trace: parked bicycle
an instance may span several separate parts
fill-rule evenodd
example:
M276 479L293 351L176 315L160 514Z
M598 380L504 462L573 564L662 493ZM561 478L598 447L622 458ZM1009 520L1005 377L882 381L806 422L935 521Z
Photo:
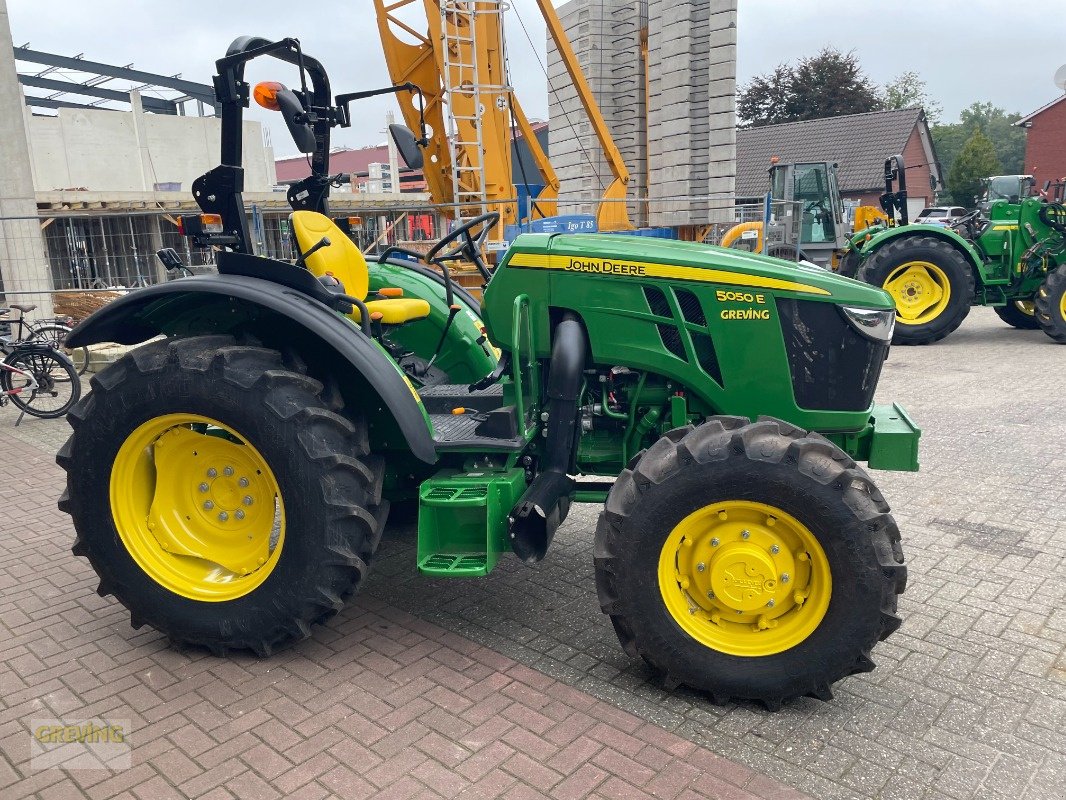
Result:
M74 321L72 317L61 316L33 321L26 320L24 315L36 309L35 305L12 303L10 307L0 307L0 339L8 338L12 342L25 341L30 342L34 341L43 342L63 353L71 360L78 376L84 374L89 366L89 351L87 347L69 349L64 346L65 338L73 330ZM5 318L12 310L20 312L16 319ZM17 328L17 333L12 332Z
M36 417L48 419L62 417L81 397L81 383L73 364L66 355L43 342L24 341L12 343L3 343L3 348L7 354L0 364L0 407L9 401L23 412L16 421L17 426L25 413Z

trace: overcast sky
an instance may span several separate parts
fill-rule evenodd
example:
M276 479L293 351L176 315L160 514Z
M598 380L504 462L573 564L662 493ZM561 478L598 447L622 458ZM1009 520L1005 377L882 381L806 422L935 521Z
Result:
M845 50L855 49L871 78L881 84L903 71L916 70L926 79L930 94L943 104L945 121L953 121L971 102L988 100L1011 111L1029 113L1058 95L1051 76L1066 60L1066 17L1058 0L1043 3L984 0L865 3L854 0L739 0L738 81L742 84L752 76L830 45ZM214 62L240 34L300 38L307 52L324 61L336 92L384 86L389 80L376 31L371 0L321 0L314 2L187 0L178 3L90 0L7 0L15 44L67 55L84 53L86 58L166 74L181 73L184 78L209 84ZM543 72L518 20L522 19L544 62L544 29L534 0L512 0L507 22L507 43L515 86L529 117L547 117L547 95ZM335 134L335 144L358 146L383 142L384 114L392 99L373 99L362 102L352 129ZM250 115L269 124L278 155L295 152L276 115L254 108ZM249 69L249 80L277 79L294 84L295 69L276 62Z

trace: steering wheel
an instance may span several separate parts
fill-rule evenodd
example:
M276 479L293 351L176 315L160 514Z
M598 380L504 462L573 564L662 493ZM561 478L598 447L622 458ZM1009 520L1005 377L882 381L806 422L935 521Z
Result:
M447 270L441 262L453 260L464 256L474 264L487 283L490 279L491 275L481 256L481 246L490 232L500 220L500 213L490 212L474 218L461 225L439 240L425 256L426 263L436 263L443 268L447 277ZM442 253L450 245L457 241L457 245ZM476 236L474 230L478 230Z
M986 228L988 223L980 224L982 213L979 209L967 214L949 223L947 227L957 231L964 228L968 234L967 238L976 239Z

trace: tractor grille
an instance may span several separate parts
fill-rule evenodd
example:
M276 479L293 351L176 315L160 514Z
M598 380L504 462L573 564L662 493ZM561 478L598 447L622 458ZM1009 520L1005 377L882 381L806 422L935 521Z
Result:
M667 317L673 316L667 299L663 291L656 287L650 286L644 286L644 293L649 306L650 312L658 316Z
M656 326L665 347L674 355L682 360L686 360L685 351L681 338L681 334L676 326L665 324L657 324Z
M721 386L723 386L721 371L712 337L702 333L692 333L693 344L698 362L704 372Z
M675 289L675 295L684 318L687 322L702 326L706 325L706 319L698 297L693 293L689 291L681 289Z
M869 409L889 345L873 341L856 332L833 303L778 298L777 303L790 369L796 404L802 408L813 410L858 411Z

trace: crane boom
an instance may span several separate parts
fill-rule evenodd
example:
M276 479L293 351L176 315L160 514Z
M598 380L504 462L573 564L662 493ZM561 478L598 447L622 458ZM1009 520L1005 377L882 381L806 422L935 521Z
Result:
M537 0L537 4L545 21L549 34L554 42L583 108L591 123L614 179L605 191L597 215L597 220L601 230L633 229L625 201L630 174L608 128L580 66L576 55L566 35L561 22L550 0Z
M504 6L497 0L374 0L378 30L393 83L413 82L422 89L426 102L426 119L434 134L426 155L424 170L429 191L437 203L454 205L456 218L490 209L501 212L501 225L518 222L511 149L513 125L522 133L544 187L531 206L529 218L555 215L560 182L506 78L501 15ZM615 178L605 192L596 215L601 230L632 229L625 202L629 173L607 127L550 0L536 0ZM425 15L425 32L419 31L399 16L420 4ZM406 125L416 129L419 113L412 103L400 102Z

